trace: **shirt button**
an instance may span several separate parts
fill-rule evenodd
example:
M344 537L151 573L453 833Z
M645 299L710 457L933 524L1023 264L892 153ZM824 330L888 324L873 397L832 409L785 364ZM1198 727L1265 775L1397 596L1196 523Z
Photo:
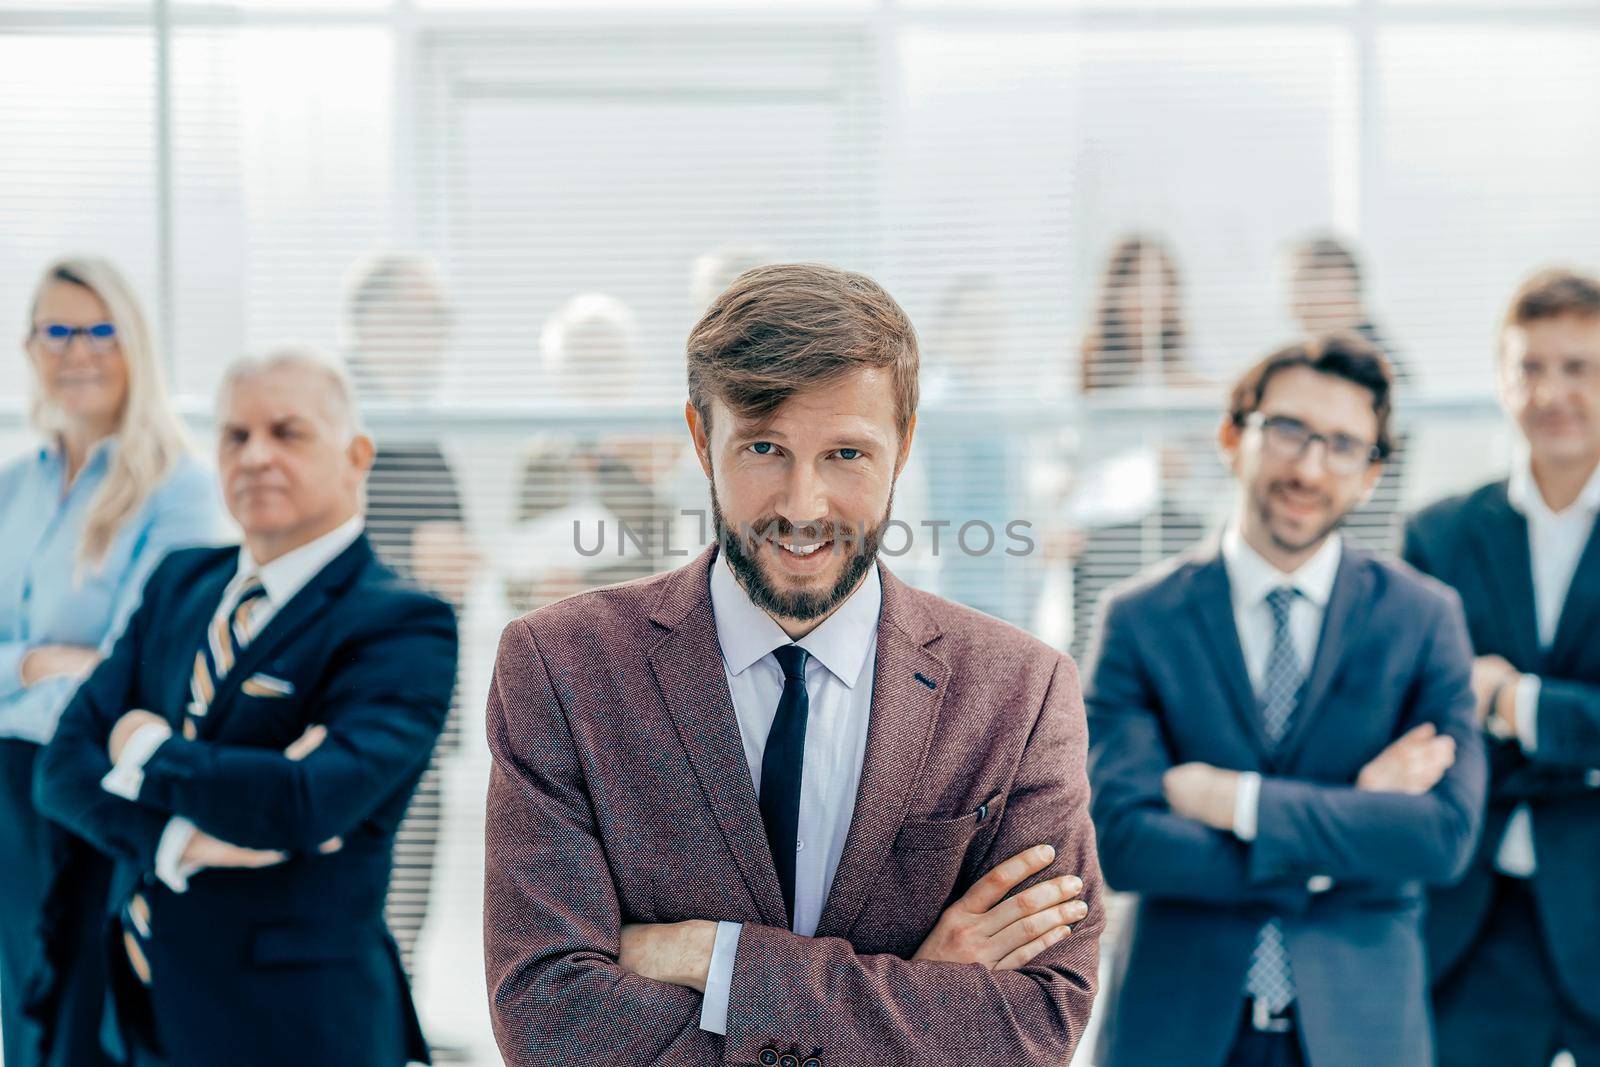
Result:
M803 841L797 841L796 846L796 852L803 852L805 846Z

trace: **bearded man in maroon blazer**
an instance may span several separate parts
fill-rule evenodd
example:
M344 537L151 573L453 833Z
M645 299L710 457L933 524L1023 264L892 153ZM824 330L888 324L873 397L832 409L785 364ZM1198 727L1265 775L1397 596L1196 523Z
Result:
M491 1014L502 1055L514 1067L610 1064L817 1067L1066 1065L1083 1034L1094 996L1103 905L1085 775L1086 729L1077 673L1071 660L1005 623L904 585L876 560L896 480L908 457L915 426L918 357L915 333L902 308L870 278L823 266L786 264L746 271L713 304L689 336L687 425L711 488L718 543L677 571L572 597L509 624L502 638L487 714L493 765L488 801L485 929Z

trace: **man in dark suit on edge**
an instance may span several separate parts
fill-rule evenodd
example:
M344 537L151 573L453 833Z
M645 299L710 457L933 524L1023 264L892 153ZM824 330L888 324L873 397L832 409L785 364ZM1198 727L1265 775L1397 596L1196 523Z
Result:
M1559 1049L1569 1050L1578 1067L1600 1065L1600 533L1600 278L1556 269L1534 276L1515 293L1501 334L1499 360L1501 399L1523 437L1510 477L1425 509L1407 528L1404 555L1411 564L1453 585L1462 596L1475 652L1473 675L1478 720L1488 737L1491 791L1482 844L1462 883L1432 894L1426 922L1441 1066L1546 1067Z

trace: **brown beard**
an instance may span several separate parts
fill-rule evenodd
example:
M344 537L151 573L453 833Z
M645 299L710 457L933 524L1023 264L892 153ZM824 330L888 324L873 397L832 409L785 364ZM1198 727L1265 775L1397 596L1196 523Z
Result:
M797 526L775 516L739 529L727 523L713 484L710 491L715 528L720 548L740 583L755 605L777 617L808 621L826 616L848 597L877 560L878 551L892 511L892 493L883 518L869 529L827 522ZM763 573L757 555L760 543L769 538L793 539L798 530L806 541L832 540L832 544L820 551L849 553L844 567L834 585L822 592L786 592L775 587Z

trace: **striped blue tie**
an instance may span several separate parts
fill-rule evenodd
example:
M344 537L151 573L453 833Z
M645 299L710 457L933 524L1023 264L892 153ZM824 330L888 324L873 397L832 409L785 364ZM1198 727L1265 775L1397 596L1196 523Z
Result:
M1300 699L1305 681L1305 670L1294 647L1290 627L1291 608L1299 593L1293 587L1279 587L1269 593L1265 601L1272 611L1274 626L1273 640L1258 700L1264 729L1269 745L1275 749L1287 733ZM1282 927L1278 919L1271 919L1260 928L1246 977L1246 993L1272 1015L1281 1014L1294 999L1294 985Z

